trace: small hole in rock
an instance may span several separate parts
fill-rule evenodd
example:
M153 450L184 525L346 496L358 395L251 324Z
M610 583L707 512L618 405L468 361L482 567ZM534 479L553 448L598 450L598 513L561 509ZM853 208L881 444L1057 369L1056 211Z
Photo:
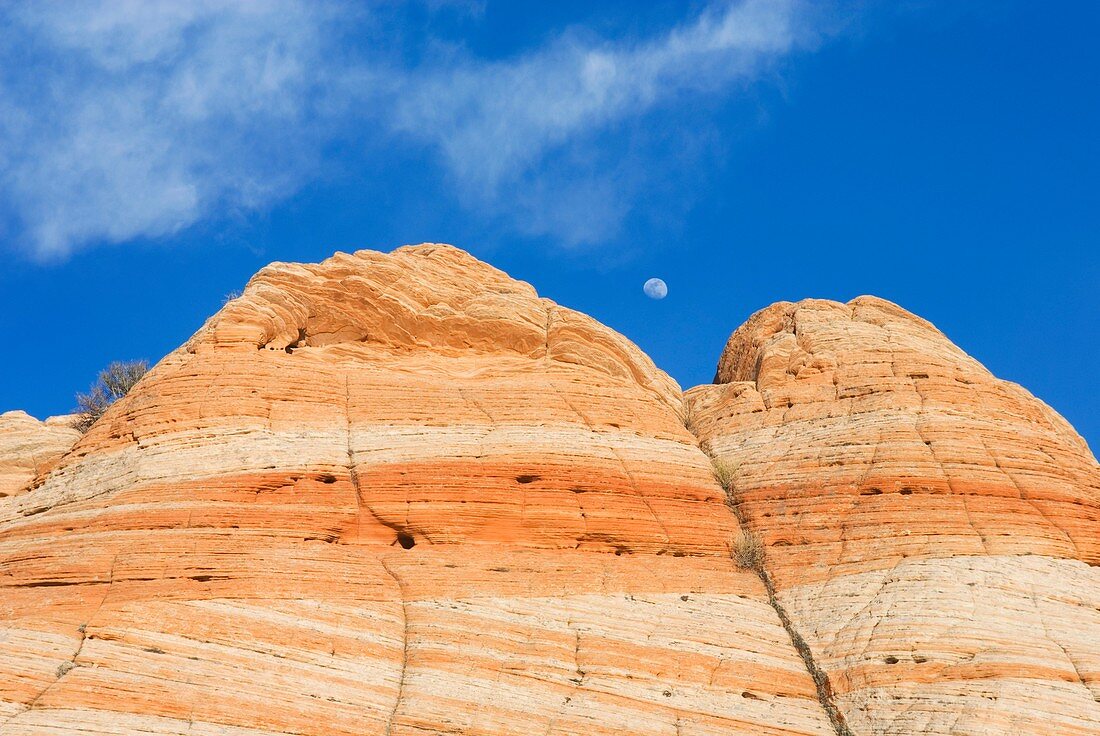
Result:
M336 477L331 474L322 475L320 479L323 484L334 484L336 481Z
M888 656L884 660L886 664L891 664L889 665L897 664L900 660L896 657L892 656Z
M748 691L744 691L740 694L743 698L755 700L759 700L760 698L754 694Z
M540 476L531 474L525 474L516 476L516 481L521 484L528 484L535 481L540 479Z
M404 549L412 549L415 545L415 541L412 535L406 532L398 532L396 542Z
M899 491L901 495L910 495L914 492L912 488L903 488Z

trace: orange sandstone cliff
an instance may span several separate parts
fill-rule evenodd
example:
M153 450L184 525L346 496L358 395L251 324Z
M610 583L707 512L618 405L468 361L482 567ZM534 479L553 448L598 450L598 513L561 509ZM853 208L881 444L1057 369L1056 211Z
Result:
M487 735L922 734L1100 734L1100 466L1064 419L1019 387L998 380L923 320L877 298L773 304L735 332L720 359L715 383L685 393L624 337L449 245L337 255L318 265L273 263L83 435L18 414L0 415L0 736L59 733L260 736L271 734Z

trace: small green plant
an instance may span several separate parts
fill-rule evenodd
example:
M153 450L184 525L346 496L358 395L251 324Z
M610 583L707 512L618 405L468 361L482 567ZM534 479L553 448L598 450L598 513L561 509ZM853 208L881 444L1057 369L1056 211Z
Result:
M713 462L713 472L715 479L726 493L731 493L736 479L740 464L721 459L715 459Z
M70 671L76 667L75 663L71 661L63 661L57 668L55 672L56 679L59 679L65 676Z
M86 432L107 410L114 402L126 395L148 370L148 363L142 359L137 361L113 362L106 368L99 372L96 382L91 386L88 393L77 393L76 398L77 406L76 410L77 416L72 426L82 432Z
M693 403L685 401L683 405L683 409L682 420L685 428L690 432L694 433L696 429L696 417Z
M731 546L731 557L740 569L759 571L763 569L765 554L765 549L761 541L750 531L743 528L733 540Z

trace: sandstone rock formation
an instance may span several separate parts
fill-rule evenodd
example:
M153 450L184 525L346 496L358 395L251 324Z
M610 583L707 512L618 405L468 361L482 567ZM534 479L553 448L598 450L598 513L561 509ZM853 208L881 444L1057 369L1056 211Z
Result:
M1016 385L998 380L928 323L881 299L863 296L847 304L818 300L776 304L758 313L732 335L722 355L714 384L688 391L694 427L707 450L735 474L730 488L740 516L768 550L766 565L783 606L830 681L833 697L854 734L1100 734L1100 498L1100 469L1084 442L1059 415Z
M99 733L504 734L830 734L809 677L757 578L731 565L727 543L737 526L694 438L682 425L679 388L628 341L591 319L538 298L534 290L450 246L429 246L337 256L317 266L273 264L109 412L37 488L0 505L0 612L5 618L0 664L0 734Z
M69 451L80 435L72 426L73 416L51 417L42 422L21 411L10 411L0 415L0 498L9 497L26 490L37 477L44 477L64 454Z
M0 736L20 734L661 734L1100 734L1099 468L1084 443L1061 418L1021 389L996 380L926 323L881 300L779 304L760 312L731 337L715 382L685 394L627 339L451 246L423 245L382 253L339 254L318 265L272 264L75 443L70 433L37 463L18 434L30 419L0 417L0 469L15 468L0 504ZM762 567L736 565L736 541L751 532L767 545ZM711 462L735 469L728 500Z

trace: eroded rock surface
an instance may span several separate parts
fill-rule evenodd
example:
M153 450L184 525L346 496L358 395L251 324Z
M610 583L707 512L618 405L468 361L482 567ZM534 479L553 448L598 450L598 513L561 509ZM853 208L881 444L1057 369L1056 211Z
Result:
M1018 386L997 379L927 322L884 300L863 296L847 304L817 300L776 304L758 313L733 334L721 357L715 384L688 391L693 427L709 452L734 472L733 495L745 524L763 541L777 596L828 677L835 701L855 734L1098 734L1100 723L1100 469L1085 443L1060 416Z
M320 264L272 264L84 435L16 413L0 415L0 734L382 734L705 735L1100 734L1100 469L1085 444L1061 417L1019 387L998 380L926 322L878 298L773 304L736 331L722 354L715 385L681 390L627 339L451 246L428 245L336 256ZM766 554L755 570L734 564L745 532L761 540Z
M0 414L0 498L10 497L25 491L39 478L44 477L79 438L80 433L71 427L74 417L68 416L53 417L40 421L21 411L11 411Z
M728 544L739 528L694 436L683 427L680 389L629 341L587 317L539 298L533 289L449 246L426 245L379 253L340 254L318 265L273 264L106 414L35 489L0 501L0 734L423 734L832 734L813 684L757 577L732 565Z

